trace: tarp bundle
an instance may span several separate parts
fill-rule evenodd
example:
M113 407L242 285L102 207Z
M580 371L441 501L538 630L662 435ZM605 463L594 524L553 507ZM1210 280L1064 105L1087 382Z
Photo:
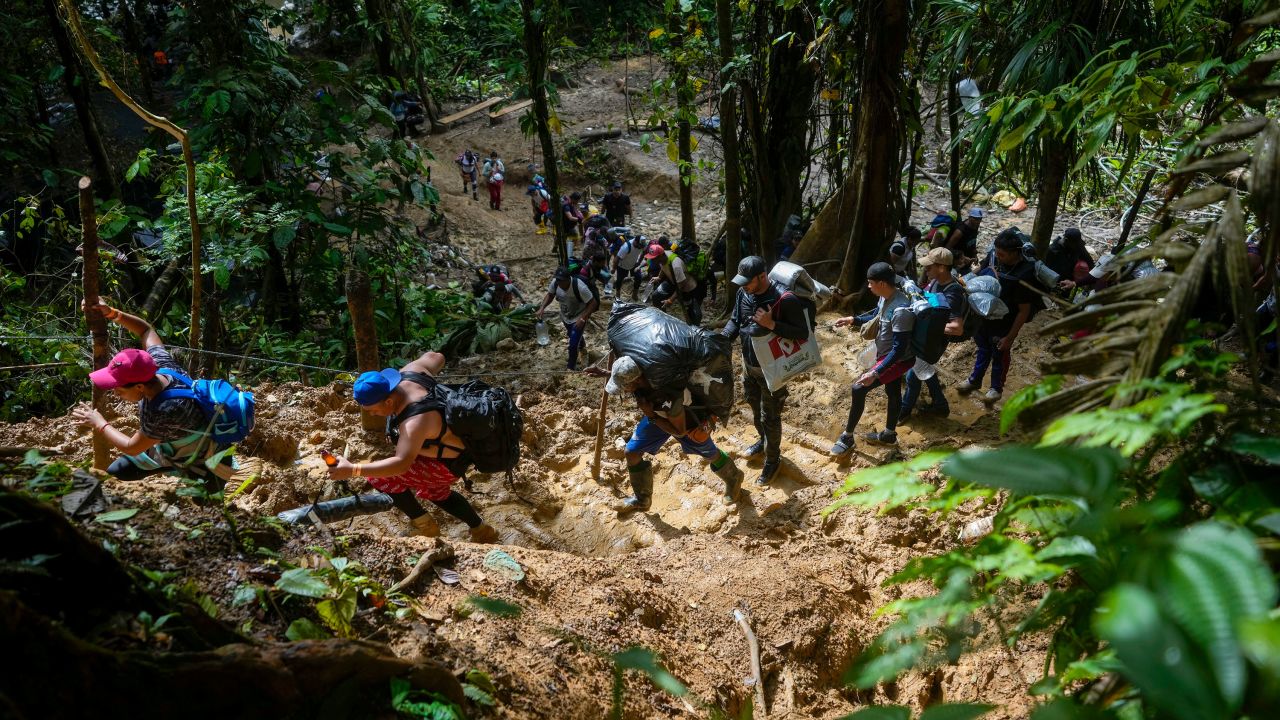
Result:
M650 386L662 390L690 390L695 408L702 408L720 418L728 418L734 402L734 382L731 356L732 340L718 333L691 326L653 307L628 303L615 303L608 322L607 337L615 356L628 356L637 362Z

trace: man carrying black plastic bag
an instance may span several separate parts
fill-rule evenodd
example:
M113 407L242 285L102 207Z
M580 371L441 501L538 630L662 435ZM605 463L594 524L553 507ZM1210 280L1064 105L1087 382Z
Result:
M725 482L725 502L735 503L740 492L743 475L728 454L718 448L709 434L716 418L728 416L733 404L732 363L729 359L729 344L724 337L688 325L656 309L619 303L611 315L607 334L613 351L610 379L605 390L612 394L631 393L644 415L626 445L626 456L633 495L616 508L620 514L650 509L654 470L645 455L654 454L671 438L676 437L685 453L698 455L708 460L711 470Z

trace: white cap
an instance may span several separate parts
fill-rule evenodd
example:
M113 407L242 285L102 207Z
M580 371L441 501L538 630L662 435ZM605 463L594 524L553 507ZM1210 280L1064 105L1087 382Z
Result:
M634 360L628 356L623 356L616 359L612 366L610 378L606 384L605 389L610 394L616 395L620 393L629 385L639 379L642 375L642 370Z

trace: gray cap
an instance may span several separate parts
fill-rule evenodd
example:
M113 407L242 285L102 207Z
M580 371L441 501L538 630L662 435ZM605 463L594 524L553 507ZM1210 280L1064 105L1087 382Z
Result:
M737 270L737 274L732 278L732 282L736 285L742 286L748 283L757 276L767 271L767 267L764 259L758 256L747 256L742 259L739 264Z
M630 356L621 356L615 360L612 366L610 378L606 384L605 389L610 394L616 395L620 393L629 385L633 383L642 376L642 370Z

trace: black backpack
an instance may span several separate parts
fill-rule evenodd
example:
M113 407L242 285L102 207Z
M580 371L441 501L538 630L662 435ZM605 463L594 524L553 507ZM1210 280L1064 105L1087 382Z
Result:
M459 385L445 385L419 373L407 372L401 376L429 389L429 396L409 404L399 415L387 418L387 435L393 443L398 441L398 426L407 418L434 410L442 411L445 426L467 445L460 456L482 473L511 472L518 465L523 427L523 415L506 389L475 380ZM438 439L426 441L446 446Z
M676 256L682 259L687 267L691 267L698 259L700 253L700 249L696 240L681 238L678 243L675 250Z

